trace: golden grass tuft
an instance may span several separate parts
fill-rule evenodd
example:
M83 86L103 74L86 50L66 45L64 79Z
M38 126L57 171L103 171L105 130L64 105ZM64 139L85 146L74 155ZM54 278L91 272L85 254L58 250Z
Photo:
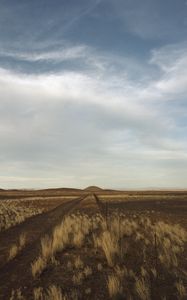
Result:
M8 261L14 259L18 254L25 246L26 242L26 235L27 234L23 233L19 236L18 244L13 244L10 249L9 252L8 257Z
M83 272L86 278L87 277L92 275L92 268L88 266L86 266L83 271Z
M19 248L21 249L25 246L26 242L26 233L22 233L19 238Z
M150 293L149 286L145 279L143 278L137 278L135 284L135 289L138 296L141 300L149 300L150 298Z
M96 247L101 247L104 253L109 266L114 266L115 261L115 257L119 252L118 244L116 242L115 236L110 232L107 230L103 232L102 233L99 237L95 239L95 243Z
M75 258L74 265L76 269L80 269L84 267L84 264L80 257L81 256L78 256Z
M108 276L107 284L109 296L111 298L113 298L120 294L121 292L120 280L119 279L115 274L112 274Z
M177 291L178 299L183 300L181 299L185 299L186 294L187 296L186 289L184 284L180 279L179 281L175 283L175 284Z
M9 251L8 260L11 260L16 257L19 251L19 247L15 244L13 245L12 245Z
M44 299L49 300L66 300L68 299L64 296L62 294L60 287L54 286L56 285L51 285L48 289L46 298Z
M25 300L27 299L23 296L21 288L14 290L12 290L11 295L9 299L10 300Z
M42 287L34 288L33 293L34 300L68 300L67 297L62 295L62 293L61 288L56 286L57 285L50 285L46 292Z
M48 260L51 256L53 253L52 246L52 242L51 238L48 235L44 236L41 240L41 251L43 259Z
M43 288L39 287L33 289L33 294L34 300L43 300Z
M102 271L103 269L103 267L101 263L98 263L97 266L98 271Z
M77 286L82 284L83 280L84 277L82 272L80 270L79 273L73 275L72 282L73 280L73 284Z
M46 261L43 257L39 256L31 265L31 271L34 278L37 276L39 276L44 270L47 266L47 262Z

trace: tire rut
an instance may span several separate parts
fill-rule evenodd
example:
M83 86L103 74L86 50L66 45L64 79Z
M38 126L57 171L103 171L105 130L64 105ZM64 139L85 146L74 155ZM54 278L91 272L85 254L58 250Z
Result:
M60 223L65 215L76 209L79 205L88 195L83 196L78 198L67 202L46 213L33 217L27 220L18 228L17 233L21 232L25 232L29 231L29 235L32 236L31 241L25 247L13 260L6 263L0 269L0 299L4 300L8 300L10 297L12 289L17 289L21 286L28 286L28 283L32 281L31 264L34 260L40 253L40 239L46 234L52 233L53 228ZM12 232L16 234L16 229Z

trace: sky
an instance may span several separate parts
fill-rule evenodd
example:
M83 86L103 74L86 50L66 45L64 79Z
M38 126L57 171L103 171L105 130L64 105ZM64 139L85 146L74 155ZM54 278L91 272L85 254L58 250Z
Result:
M124 189L165 188L180 189L187 188L187 0L37 0L0 0L0 188L86 187L92 185L109 188Z

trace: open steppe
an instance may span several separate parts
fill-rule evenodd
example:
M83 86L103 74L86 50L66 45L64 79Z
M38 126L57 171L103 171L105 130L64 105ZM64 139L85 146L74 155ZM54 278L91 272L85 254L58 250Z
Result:
M23 299L32 300L116 299L140 299L144 300L152 299L156 300L163 299L187 299L186 291L187 277L187 191L121 191L103 190L93 186L84 190L72 189L50 189L33 191L19 190L0 190L0 299L5 300Z

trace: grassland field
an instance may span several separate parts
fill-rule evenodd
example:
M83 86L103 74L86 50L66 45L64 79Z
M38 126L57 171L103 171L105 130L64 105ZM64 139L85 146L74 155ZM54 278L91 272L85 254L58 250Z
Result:
M72 189L20 190L0 190L0 299L5 300L88 300L112 299L143 300L164 300L187 299L187 191L123 191L103 190L96 187L91 187L84 190Z

